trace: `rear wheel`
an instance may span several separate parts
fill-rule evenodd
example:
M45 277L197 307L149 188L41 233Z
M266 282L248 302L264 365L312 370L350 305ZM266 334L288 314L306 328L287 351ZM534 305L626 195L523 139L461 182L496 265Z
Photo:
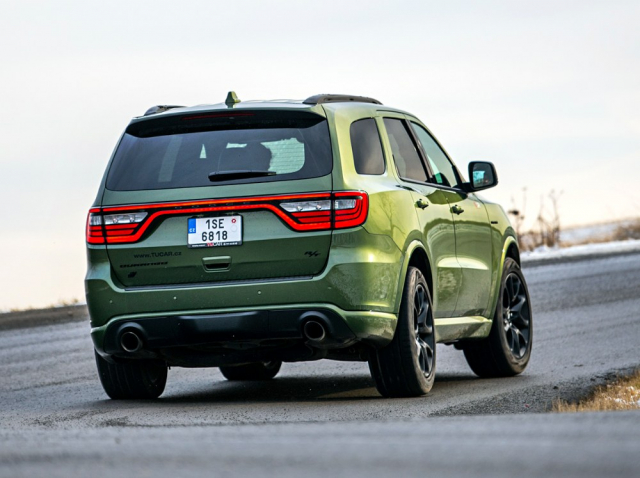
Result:
M221 366L220 371L227 380L234 381L255 381L268 380L274 378L280 370L282 363L281 361L269 361L236 366Z
M481 377L499 377L516 375L524 371L530 359L532 344L532 314L529 295L524 277L518 264L512 258L506 258L504 265L499 298L494 317L490 335L485 339L475 342L470 342L464 346L464 353L467 361L474 373Z
M370 371L379 393L386 397L406 397L423 395L429 392L434 383L436 364L436 346L431 297L426 281L420 270L414 267L409 267L405 283L396 332L391 343L373 354L369 361Z
M95 356L99 377L104 390L111 399L151 399L158 398L164 391L167 379L168 369L165 362L158 360L135 360L119 363L111 363L104 359L96 351Z

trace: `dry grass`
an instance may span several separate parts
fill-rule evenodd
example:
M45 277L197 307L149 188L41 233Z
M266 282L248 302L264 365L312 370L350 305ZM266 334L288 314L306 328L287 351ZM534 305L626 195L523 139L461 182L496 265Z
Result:
M72 298L70 299L60 299L56 302L43 307L38 307L30 306L9 308L8 312L12 313L19 312L31 311L43 309L51 309L71 306L80 304L80 300L77 298ZM7 311L0 310L0 314Z
M48 308L65 307L71 306L80 304L79 303L79 299L77 298L74 298L70 299L61 299L56 303L54 303L48 306Z
M619 240L640 239L640 220L635 220L624 223L617 227L613 234L613 240Z
M640 409L640 368L633 375L618 379L613 383L598 387L591 395L581 402L576 404L560 400L554 402L552 410L556 412L573 412L596 411L627 410L636 410Z

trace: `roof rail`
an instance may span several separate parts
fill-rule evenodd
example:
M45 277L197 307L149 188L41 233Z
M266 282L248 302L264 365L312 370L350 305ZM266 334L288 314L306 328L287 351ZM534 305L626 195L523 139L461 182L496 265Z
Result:
M326 103L347 102L356 102L369 103L381 105L383 104L379 101L369 97L349 95L331 94L319 94L310 97L303 101L304 104L314 105Z
M144 114L144 116L147 116L164 112L174 108L181 108L185 106L173 105L157 105L148 109Z

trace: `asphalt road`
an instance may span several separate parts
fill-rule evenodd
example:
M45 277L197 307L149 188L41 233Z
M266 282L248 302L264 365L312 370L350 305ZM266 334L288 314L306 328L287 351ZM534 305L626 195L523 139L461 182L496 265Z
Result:
M365 363L320 362L284 365L281 374L272 382L243 384L225 382L216 369L171 369L166 392L158 401L108 401L97 380L87 321L0 331L0 476L157 476L279 476L416 476L438 471L450 476L639 476L640 412L573 414L544 414L555 398L578 398L595 384L640 365L640 253L622 256L525 268L534 306L534 347L532 361L523 376L506 379L478 379L470 372L460 351L438 345L437 382L427 398L385 400L376 393Z

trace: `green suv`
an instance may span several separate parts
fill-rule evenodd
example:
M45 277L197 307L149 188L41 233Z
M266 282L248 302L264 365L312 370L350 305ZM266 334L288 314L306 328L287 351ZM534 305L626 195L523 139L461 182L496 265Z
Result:
M318 94L303 101L240 101L232 91L224 103L197 107L157 106L131 121L116 147L87 220L88 269L85 285L99 376L105 392L113 399L158 397L165 388L168 367L218 367L228 380L263 380L275 377L282 363L326 359L367 362L379 393L388 397L424 395L433 387L436 365L436 343L452 344L462 350L473 372L482 377L515 375L525 370L532 346L532 316L528 292L521 269L515 233L501 207L478 196L475 192L497 185L497 174L491 162L470 162L468 183L424 124L415 116L366 97Z

